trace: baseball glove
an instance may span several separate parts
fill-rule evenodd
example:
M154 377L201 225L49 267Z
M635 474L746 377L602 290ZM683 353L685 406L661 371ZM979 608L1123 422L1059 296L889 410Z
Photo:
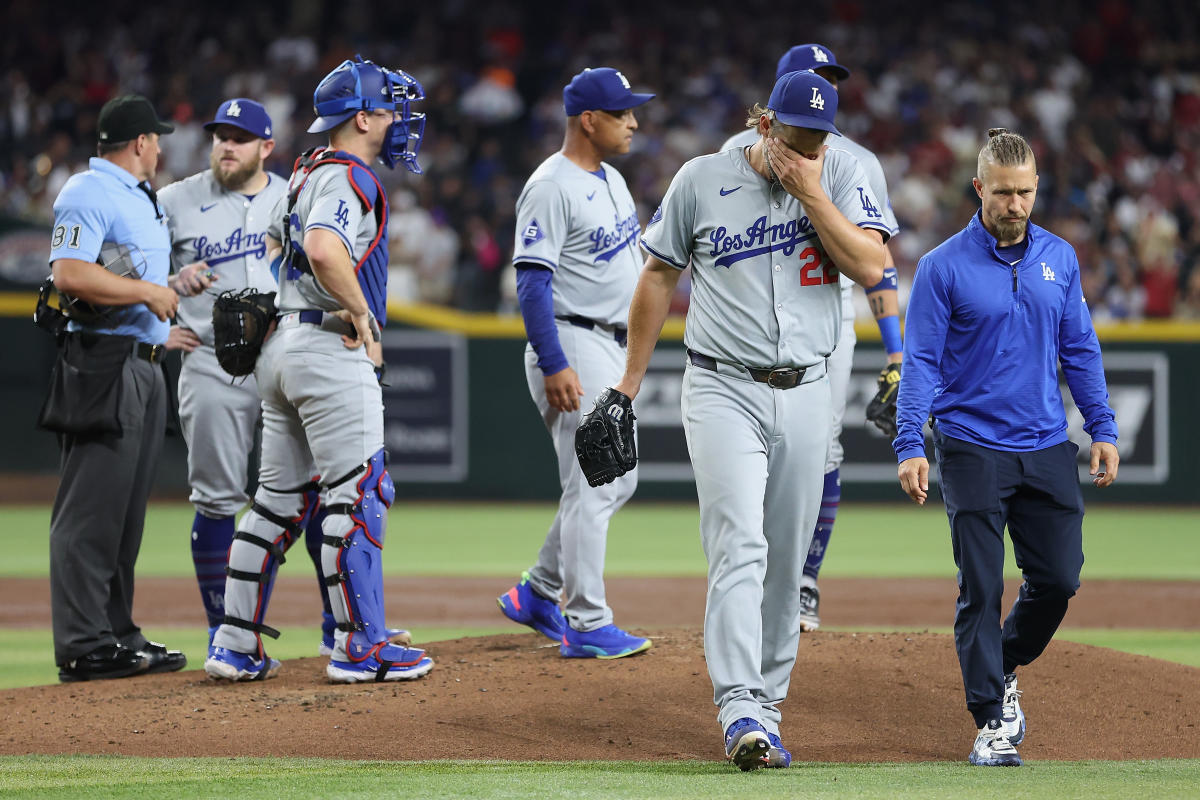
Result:
M897 436L896 413L897 396L901 375L901 366L898 362L887 365L880 373L877 382L877 391L866 407L865 418L874 424L888 439L893 439Z
M634 434L634 416L631 398L613 388L607 388L598 396L593 410L584 416L576 432L575 441L576 454L583 472L590 486L594 487L609 483L633 469L637 462L636 446Z
M229 290L221 293L214 302L212 313L215 352L218 362L225 371L235 377L248 375L253 372L257 358L277 312L275 304L275 293L259 293L248 287L240 292Z

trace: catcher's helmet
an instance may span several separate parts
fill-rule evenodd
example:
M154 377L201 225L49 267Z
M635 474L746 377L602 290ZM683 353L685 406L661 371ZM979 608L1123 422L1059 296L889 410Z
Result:
M425 114L410 111L410 102L424 100L424 89L417 80L403 71L387 69L357 55L354 61L346 60L322 79L314 93L314 112L317 118L308 128L308 132L317 133L332 130L359 111L390 110L394 112L394 119L381 149L380 158L390 168L401 160L411 172L421 173L417 160L425 122Z

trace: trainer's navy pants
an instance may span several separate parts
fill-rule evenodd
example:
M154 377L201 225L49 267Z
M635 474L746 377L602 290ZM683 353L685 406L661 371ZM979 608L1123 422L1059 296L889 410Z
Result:
M1035 660L1047 646L1065 615L1069 598L1075 594L1083 561L1082 534L1083 503L1076 462L1077 446L1068 441L1040 450L1024 452L1000 451L946 436L934 430L942 494L949 519L959 587L954 632L968 707L978 727L1000 717L1004 675ZM1025 581L1001 628L1004 557L1003 532L1006 524L1013 543L1015 559Z

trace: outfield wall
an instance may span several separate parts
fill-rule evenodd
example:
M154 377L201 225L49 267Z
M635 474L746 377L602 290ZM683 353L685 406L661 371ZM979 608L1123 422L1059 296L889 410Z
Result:
M391 387L385 389L387 443L401 497L546 500L557 495L557 479L550 441L528 395L523 366L524 333L519 317L463 314L439 308L407 307L390 310L394 323L384 335ZM1102 494L1086 483L1086 464L1080 469L1088 498L1127 502L1196 503L1194 454L1200 444L1194 375L1200 374L1200 325L1145 324L1100 329L1111 395L1121 431L1122 466L1119 483ZM53 341L30 322L33 298L26 294L0 295L0 332L6 345L0 353L0 412L5 420L0 471L54 474L58 456L53 436L34 428L54 354ZM688 499L695 495L679 418L680 377L683 369L682 320L669 321L637 402L641 463L640 499ZM844 431L843 494L851 499L901 500L890 443L862 419L882 358L874 325L861 325ZM186 490L185 449L177 436L166 440L158 490L182 495ZM1088 439L1067 393L1070 434L1086 452Z

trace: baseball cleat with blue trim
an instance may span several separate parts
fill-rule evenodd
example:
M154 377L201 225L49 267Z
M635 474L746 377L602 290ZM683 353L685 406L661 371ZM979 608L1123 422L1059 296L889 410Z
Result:
M584 658L613 659L634 655L650 649L652 645L651 640L632 635L614 625L610 624L591 631L576 631L568 625L561 638L560 653L563 657Z
M727 759L744 772L768 766L770 745L769 734L758 721L750 718L739 718L729 725L725 733L725 751Z
M252 681L269 679L276 675L281 665L277 659L266 657L258 659L251 655L220 647L214 647L205 662L204 667L206 673L216 679L234 681Z
M554 641L558 642L562 639L567 625L557 603L537 593L529 583L529 572L522 572L521 582L496 599L501 612L512 621L530 627Z
M783 745L779 736L775 734L768 733L768 738L770 746L768 753L768 763L765 765L770 768L789 768L792 760L792 755Z

